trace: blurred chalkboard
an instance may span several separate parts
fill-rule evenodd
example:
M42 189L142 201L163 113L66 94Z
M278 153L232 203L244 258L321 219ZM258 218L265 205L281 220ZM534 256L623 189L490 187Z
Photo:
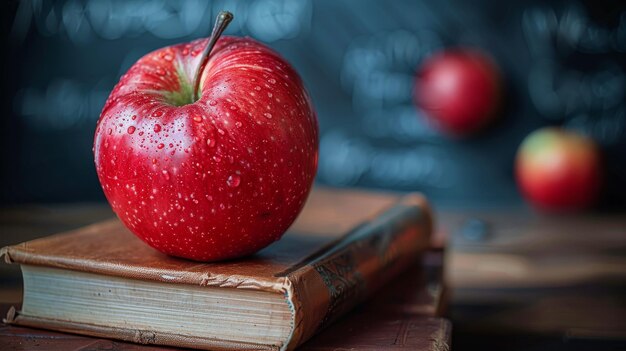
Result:
M608 202L624 204L626 173L626 7L623 2L583 1L542 2L530 1L446 1L304 0L202 1L74 0L58 1L28 0L4 3L2 27L4 34L2 128L2 203L84 201L104 199L94 171L91 147L95 124L107 96L121 74L142 55L160 47L207 35L218 10L229 9L236 17L226 34L249 35L275 48L299 70L315 101L321 128L320 164L317 181L324 184L424 191L439 204L500 205L520 202L513 176L513 161L518 145L525 135L541 125L562 125L584 131L599 141L605 150L609 181ZM506 78L506 105L500 122L474 139L452 141L431 129L411 101L415 70L426 56L450 45L478 47L492 54Z

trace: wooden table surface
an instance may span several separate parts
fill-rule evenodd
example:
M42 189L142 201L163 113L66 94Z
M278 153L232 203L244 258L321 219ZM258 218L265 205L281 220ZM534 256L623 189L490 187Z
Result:
M523 209L436 209L437 229L435 245L446 243L445 275L451 290L451 301L449 315L454 325L453 342L456 350L484 348L491 349L537 350L578 349L626 349L626 319L626 213L620 213L566 216L542 216ZM110 209L105 204L74 204L55 206L24 206L1 210L0 215L0 246L19 242L82 226L112 216ZM18 266L0 264L0 303L15 303L21 300L21 277ZM113 344L99 345L93 349L115 349Z
M481 211L455 211L439 212L439 233L449 239L446 263L447 278L452 289L453 320L474 330L511 330L547 334L560 334L567 337L596 338L620 338L626 340L626 214L605 214L566 216L545 216L522 210L485 210ZM475 311L482 308L481 318L475 318ZM471 313L465 313L461 307L470 307Z

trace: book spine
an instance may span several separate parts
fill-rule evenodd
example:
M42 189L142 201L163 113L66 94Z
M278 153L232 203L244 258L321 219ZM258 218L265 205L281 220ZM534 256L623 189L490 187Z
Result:
M432 229L432 217L430 208L425 198L417 194L404 196L397 204L371 220L357 227L325 251L307 261L305 265L287 275L290 285L287 291L287 298L294 310L294 323L291 337L282 349L290 350L301 344L361 302L411 264L415 263L419 254L429 248Z

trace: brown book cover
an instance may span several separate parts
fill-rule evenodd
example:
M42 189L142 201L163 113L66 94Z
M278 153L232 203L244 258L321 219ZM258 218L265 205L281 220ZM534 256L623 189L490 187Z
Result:
M117 326L93 325L57 319L53 320L29 315L20 311L10 311L6 321L13 324L32 326L147 343L200 348L225 349L293 349L350 309L415 261L418 254L428 248L432 225L430 210L424 198L415 194L403 196L371 193L315 189L299 218L281 240L249 258L216 263L201 263L165 256L147 246L133 235L117 220L100 223L77 230L4 248L3 252L7 261L26 265L43 266L110 276L166 283L262 291L279 294L287 300L292 312L291 330L288 338L278 345L246 344L160 332L132 330Z

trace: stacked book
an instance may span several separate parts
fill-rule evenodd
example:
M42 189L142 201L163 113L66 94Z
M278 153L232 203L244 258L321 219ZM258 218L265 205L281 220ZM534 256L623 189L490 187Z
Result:
M418 195L397 195L317 189L312 194L299 218L281 240L250 257L218 263L202 263L166 256L145 245L116 220L99 223L73 231L4 248L2 252L7 262L20 264L24 280L23 305L8 310L4 326L0 331L0 344L24 346L29 340L22 327L32 327L145 344L217 350L290 350L298 347L309 350L363 349L378 350L449 350L450 324L440 317L445 302L441 274L441 254L429 250L432 228L432 217L425 199ZM88 342L93 339L77 336L75 342Z

